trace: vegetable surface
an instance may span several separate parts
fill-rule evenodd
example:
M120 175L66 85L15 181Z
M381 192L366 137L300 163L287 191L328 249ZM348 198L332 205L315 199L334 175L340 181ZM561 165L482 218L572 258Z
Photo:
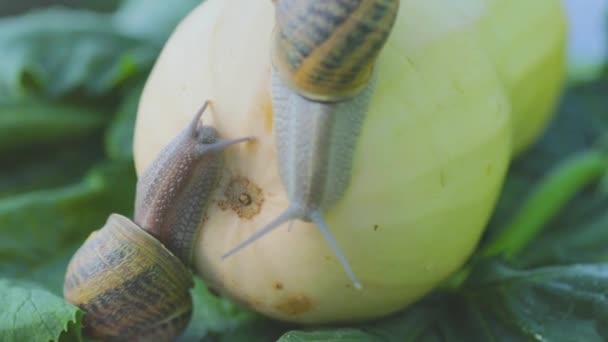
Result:
M227 154L225 175L207 215L196 253L196 268L212 287L256 310L276 318L306 323L361 320L380 316L399 309L427 292L463 264L474 249L492 210L508 164L515 152L528 143L542 128L559 89L563 66L563 21L559 1L544 1L542 5L526 6L527 2L470 0L456 6L440 1L402 1L394 29L378 60L378 83L355 152L351 183L340 202L326 213L328 224L365 287L361 292L354 289L320 234L308 223L295 220L289 232L286 225L223 262L219 257L286 209L287 199L277 173L276 148L272 133L273 117L269 94L270 42L273 23L273 3L266 1L210 0L191 13L168 41L149 79L140 103L135 140L136 169L142 170L164 144L188 121L188 115L207 97L213 102L212 123L224 138L252 135L257 137L257 144L236 147ZM525 18L518 15L525 6ZM517 123L524 118L528 125ZM243 193L249 200L242 202Z

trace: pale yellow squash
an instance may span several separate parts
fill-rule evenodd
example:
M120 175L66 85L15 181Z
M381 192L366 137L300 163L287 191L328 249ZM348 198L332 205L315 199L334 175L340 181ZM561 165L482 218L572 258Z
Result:
M270 0L210 0L196 9L181 23L165 47L149 79L140 103L135 136L136 167L140 173L155 157L163 145L188 124L195 111L209 98L213 109L203 117L204 123L214 125L225 139L254 135L258 141L232 147L226 153L226 172L206 216L197 246L196 269L213 288L253 309L277 319L306 323L344 322L372 319L398 310L427 293L464 263L476 246L494 206L511 158L541 132L558 95L563 74L564 24L559 0L402 0L396 25L378 60L379 82L356 149L351 183L344 198L327 213L328 223L364 286L363 290L354 289L320 232L311 224L296 222L288 233L287 224L223 262L221 255L274 218L287 207L287 200L277 170L269 89L270 38L274 20L273 6Z

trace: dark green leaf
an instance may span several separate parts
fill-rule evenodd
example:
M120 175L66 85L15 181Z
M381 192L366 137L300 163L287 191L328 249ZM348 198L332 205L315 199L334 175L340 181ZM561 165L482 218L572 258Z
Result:
M414 341L421 339L423 335L429 331L435 322L437 322L443 313L437 309L447 302L447 298L441 297L441 300L432 296L416 304L404 311L378 321L366 323L359 328L383 341L389 342Z
M136 115L140 97L145 83L141 82L128 91L106 133L105 142L106 153L110 159L121 160L133 160L133 138Z
M42 268L55 270L62 273L53 279L59 279L65 270L58 266L48 267L59 258L66 263L65 251L80 243L92 231L101 227L110 213L115 212L130 215L133 207L135 180L134 170L131 163L108 163L95 168L81 182L65 188L35 192L0 200L0 275L18 277L27 279Z
M602 95L608 88L608 82L601 80L577 86L568 90L562 101L560 109L541 140L512 164L502 193L488 230L486 241L492 240L512 219L520 210L533 189L560 162L576 154L584 153L592 149L604 152L608 151L604 142L608 134L608 97ZM602 227L606 219L603 214L608 210L606 193L594 186L585 188L565 205L560 207L557 216L543 223L543 233L524 250L522 256L513 261L519 265L536 266L560 263L562 264L605 261L608 253L603 246L608 245L608 233Z
M554 221L546 232L537 239L533 241L517 261L517 264L530 266L581 263L587 263L608 262L608 211L605 206L608 201L608 193L595 192L579 198L573 203Z
M55 9L30 13L21 17L0 19L0 51L4 51L0 57L0 104L23 98L35 92L48 96L57 97L79 89L90 96L103 94L115 87L130 76L149 69L158 53L158 47L121 33L114 27L112 15L76 10L59 10Z
M368 342L380 341L380 340L369 334L357 329L347 328L342 329L324 330L309 331L311 332L301 331L291 331L282 336L279 340L281 342L311 342L315 341L322 342L320 341L333 342Z
M464 290L464 295L469 303L474 303L479 309L481 318L486 322L496 321L513 332L530 340L543 341L604 341L608 339L608 264L593 264L547 267L523 271L512 269L500 263L483 264L476 269ZM494 338L500 338L501 334L490 326L486 325Z
M70 185L83 176L95 163L100 161L104 153L99 148L99 139L95 135L95 138L82 141L76 141L72 144L44 146L34 146L30 148L17 150L12 153L0 157L0 162L3 166L0 170L0 199L20 194L27 192Z
M160 48L169 37L172 32L179 22L196 6L205 1L199 0L182 0L173 2L169 8L164 1L136 0L126 0L114 16L114 23L119 30L126 35L146 40L152 44L156 45Z
M324 341L328 340L343 341L372 341L393 342L442 341L490 341L482 328L475 321L474 313L465 301L459 296L455 294L435 293L399 313L379 320L356 325L352 328L337 327L333 329L328 328L291 331L287 333L282 337L281 341Z
M606 114L598 108L594 111L589 112L581 95L582 89L578 87L567 90L556 116L550 123L545 133L540 140L514 161L511 165L496 209L489 227L490 233L495 233L503 227L506 222L517 213L521 206L522 202L538 182L546 175L562 160L576 153L589 150L600 140L606 129L600 122L600 118ZM608 99L605 99L605 108L608 108Z
M288 330L288 326L282 323L259 317L255 319L245 321L237 327L232 330L227 331L221 334L217 334L211 333L202 340L205 342L259 342L276 341Z
M191 321L186 331L180 339L180 341L199 341L210 333L215 334L220 334L233 329L238 326L244 323L255 319L255 315L241 309L235 304L228 300L214 295L210 292L205 284L197 277L195 277L195 287L191 290L193 298L194 309Z
M546 175L542 181L538 183L523 204L519 212L515 215L504 229L481 253L486 256L502 255L511 260L525 248L529 246L530 242L540 234L550 220L554 218L571 199L587 185L597 183L608 170L608 158L605 153L596 151L578 153L566 159Z
M67 303L63 299L44 290L25 283L16 283L6 279L0 279L0 308L0 341L12 342L31 341L50 341L57 340L62 332L68 331L69 326L72 330L71 335L80 340L80 328L81 313L77 308Z
M106 120L102 113L87 108L55 104L38 101L34 102L16 103L8 105L0 105L0 154L4 154L8 151L19 149L29 146L73 141L77 139L89 136L100 130Z
M59 5L77 8L89 9L99 11L105 11L107 12L115 10L118 4L122 0L22 0L18 1L10 0L0 0L0 16L5 16L14 15L29 11L40 7L57 6Z
M402 312L375 322L367 323L348 328L302 330L287 332L280 341L374 341L397 342L432 341L561 341L605 341L608 336L608 264L580 265L541 268L524 271L514 269L499 263L485 263L478 266L464 288L460 291L447 293L435 293Z

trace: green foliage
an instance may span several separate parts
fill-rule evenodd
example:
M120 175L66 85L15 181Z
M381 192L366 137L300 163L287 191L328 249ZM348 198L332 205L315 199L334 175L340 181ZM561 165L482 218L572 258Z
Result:
M136 181L133 167L132 140L136 110L145 77L173 27L198 1L181 1L171 8L161 1L137 0L104 2L92 0L79 3L86 8L104 8L104 13L82 9L44 9L13 17L0 17L0 129L0 295L0 341L81 341L81 311L62 300L62 286L66 265L77 248L92 231L102 226L110 212L131 215ZM319 341L608 341L608 175L600 182L608 163L608 98L608 80L599 76L596 81L580 84L567 90L556 117L541 140L512 165L500 200L478 252L460 272L433 293L402 312L380 320L351 326L295 327L263 318L211 293L200 279L195 280L193 318L180 341L273 341L292 342ZM46 1L25 1L19 6L6 9L0 1L0 15L22 10Z
M234 328L256 319L254 315L239 309L235 304L220 297L215 296L209 291L204 283L197 277L195 277L195 286L191 291L193 296L194 308L193 317L186 331L182 336L181 341L190 341L200 339L204 336L212 334L217 334Z
M17 283L0 278L0 308L0 341L47 341L56 339L64 330L67 334L69 329L73 330L72 336L79 338L81 314L77 308L65 302L62 298L29 284L23 283Z
M135 115L139 101L139 98L142 92L144 83L141 81L127 91L121 104L120 104L114 117L105 133L105 150L108 157L113 160L133 161L133 135L135 123Z
M102 114L87 108L58 104L40 102L31 100L23 103L18 102L7 105L0 106L0 154L5 154L18 148L21 149L25 147L62 142L67 142L93 134L101 129L104 123L104 118Z
M594 264L545 267L528 270L517 270L499 262L490 262L477 266L467 283L455 293L439 293L422 301L405 312L377 322L356 327L288 332L279 340L283 342L326 341L400 341L573 341L607 341L608 334L608 264Z
M136 181L132 158L132 138L137 104L144 80L170 31L195 3L191 1L168 9L164 6L162 34L149 35L144 32L141 22L130 26L126 18L135 14L148 19L161 16L158 1L155 6L146 6L140 1L123 1L116 12L99 13L81 9L41 9L18 16L0 18L0 189L0 329L0 341L68 341L81 340L80 311L62 299L63 279L67 263L77 248L90 233L103 225L109 213L116 212L131 216ZM7 12L24 10L30 6L46 2L25 1L18 6L0 7L0 15ZM111 10L110 3L89 1L80 5ZM218 313L228 309L219 304L231 305L218 299ZM208 313L202 317L214 316Z

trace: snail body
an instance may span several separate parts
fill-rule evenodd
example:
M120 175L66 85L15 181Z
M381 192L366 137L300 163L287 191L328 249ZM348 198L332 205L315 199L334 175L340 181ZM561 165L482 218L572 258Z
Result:
M181 334L190 319L193 306L189 290L193 285L191 274L188 268L191 264L193 247L210 198L221 176L223 159L221 151L228 146L250 140L250 137L230 140L220 140L217 132L213 127L200 125L199 121L207 106L207 102L197 113L189 126L179 134L161 151L156 159L138 181L136 194L134 222L119 214L112 214L100 230L93 232L72 258L68 266L64 286L64 295L67 300L85 311L83 321L87 334L105 340L138 340L171 341Z
M193 248L204 212L208 206L212 193L220 179L223 166L223 157L219 151L231 145L252 140L252 137L221 141L216 130L210 126L199 126L198 122L208 105L207 101L194 117L190 125L168 144L160 153L156 160L141 176L138 181L136 195L134 221L158 239L188 266L192 265Z
M355 287L360 289L362 285L329 229L323 213L333 207L342 197L350 182L353 156L363 122L375 88L374 63L391 30L398 10L399 0L300 1L296 0L279 0L276 4L276 24L272 48L271 92L276 143L280 174L289 199L289 207L274 220L225 254L224 258L233 254L288 221L297 219L314 223L320 230Z

